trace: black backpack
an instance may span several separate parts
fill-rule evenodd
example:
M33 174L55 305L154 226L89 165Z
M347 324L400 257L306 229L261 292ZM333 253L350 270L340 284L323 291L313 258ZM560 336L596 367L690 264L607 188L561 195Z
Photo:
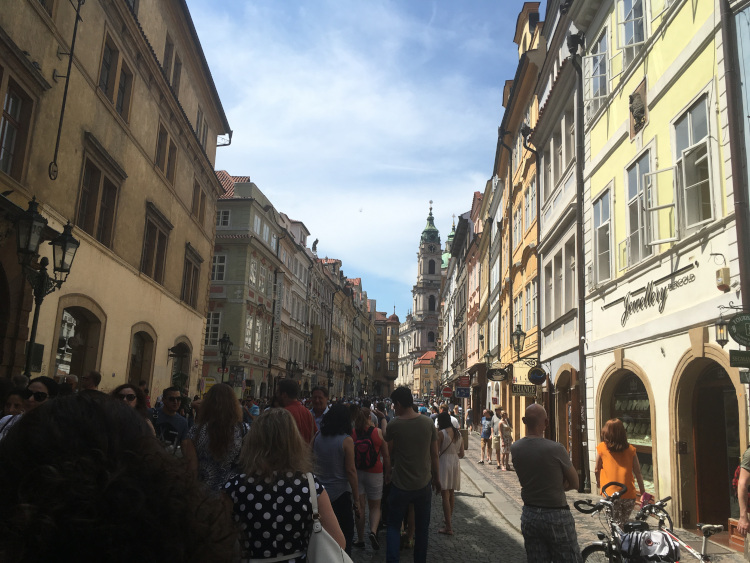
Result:
M355 452L355 465L357 469L364 470L373 468L377 463L379 457L372 440L372 433L375 431L375 427L371 427L361 436L357 433L357 438L354 442Z

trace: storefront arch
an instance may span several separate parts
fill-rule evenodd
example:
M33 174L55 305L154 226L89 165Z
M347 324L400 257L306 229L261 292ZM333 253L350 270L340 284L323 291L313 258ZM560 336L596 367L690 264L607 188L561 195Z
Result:
M649 380L641 366L632 360L622 358L620 365L613 363L604 371L596 392L596 426L593 430L598 445L600 431L606 421L612 418L620 418L625 423L629 441L636 449L647 491L657 497L664 496L659 493L657 444L653 437L658 435L656 423L654 393ZM596 444L589 449L595 449Z
M723 418L725 424L728 416L732 421L724 435L724 444L732 443L732 447L726 446L727 472L733 473L740 456L748 444L747 417L747 400L744 388L739 379L739 369L730 367L728 354L718 346L708 343L705 332L701 326L700 333L691 334L694 345L682 355L675 368L669 395L671 441L676 444L672 475L675 525L686 527L704 518L716 518L713 506L717 500L731 505L729 488L723 478L713 480L717 482L718 499L712 498L708 490L697 491L696 476L703 472L695 451L704 448L707 442L720 443L720 438L715 436L709 441L701 438L702 428L696 428L697 424L703 427L705 418L700 412L713 403L718 403L721 413L713 409L708 421ZM708 523L726 524L726 520Z
M106 328L107 317L101 306L88 296L81 294L66 294L59 298L53 342L49 352L49 375L53 377L67 375L68 373L80 376L94 370L100 371L100 366Z
M577 414L579 407L575 394L574 369L570 364L564 364L559 369L555 377L552 409L555 415L555 434L554 439L563 445L567 450L577 469L578 469L580 455L578 451L580 443L580 432L576 430L581 426Z
M152 325L146 322L139 322L132 326L131 330L128 367L128 382L134 385L138 385L140 381L146 381L147 386L150 390L152 386L152 378L157 340L156 332Z

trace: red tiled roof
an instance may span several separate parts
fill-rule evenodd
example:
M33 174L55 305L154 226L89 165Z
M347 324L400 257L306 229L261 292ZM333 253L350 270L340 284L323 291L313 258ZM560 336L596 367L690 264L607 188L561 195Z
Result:
M377 312L376 310L375 315L375 320L378 321L385 321L386 319L386 314L383 312Z
M416 361L415 365L431 364L434 359L436 355L436 351L429 351L424 354Z
M224 189L224 194L219 197L219 199L230 199L234 197L234 183L243 183L250 182L250 176L233 176L224 170L217 170L216 175Z
M387 320L393 322L400 322L399 319L399 318L395 313L389 317L388 318Z

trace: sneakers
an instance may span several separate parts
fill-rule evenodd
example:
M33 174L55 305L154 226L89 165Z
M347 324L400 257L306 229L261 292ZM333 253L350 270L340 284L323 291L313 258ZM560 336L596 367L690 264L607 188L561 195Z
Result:
M484 460L481 460L477 463L481 464L484 464Z
M379 544L376 533L370 532L369 537L371 545L373 550L379 550L380 545Z

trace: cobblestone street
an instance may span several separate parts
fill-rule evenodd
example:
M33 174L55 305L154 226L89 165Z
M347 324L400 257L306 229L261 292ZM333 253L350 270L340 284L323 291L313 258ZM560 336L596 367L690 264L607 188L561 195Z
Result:
M515 472L498 470L495 463L478 464L480 448L477 434L471 436L465 458L461 461L462 475L462 491L456 494L456 505L454 517L455 536L446 536L436 532L442 525L442 507L439 497L433 497L429 542L428 561L437 563L460 560L466 563L493 562L522 562L526 560L520 528L521 507L520 486ZM569 492L567 496L575 518L580 548L596 540L596 533L604 528L597 516L584 515L572 508L574 501L587 498L595 500L597 495ZM365 549L354 549L353 557L354 563L372 563L385 561L385 530L381 530L379 536L381 547L379 551L372 551L368 540ZM721 545L711 542L708 551L713 561L724 563L745 561L742 556ZM700 551L700 540L688 531L675 529L681 539L696 538L687 543ZM412 550L401 550L401 562L412 563ZM681 558L686 561L693 559L688 556Z

